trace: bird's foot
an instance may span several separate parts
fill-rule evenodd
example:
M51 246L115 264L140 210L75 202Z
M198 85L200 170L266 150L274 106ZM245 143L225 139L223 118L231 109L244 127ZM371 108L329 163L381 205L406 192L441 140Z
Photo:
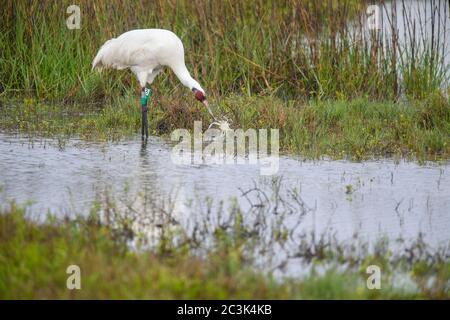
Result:
M142 140L147 140L148 138L148 122L147 113L148 109L146 105L145 106L141 106L142 116L142 130L141 134L142 136Z

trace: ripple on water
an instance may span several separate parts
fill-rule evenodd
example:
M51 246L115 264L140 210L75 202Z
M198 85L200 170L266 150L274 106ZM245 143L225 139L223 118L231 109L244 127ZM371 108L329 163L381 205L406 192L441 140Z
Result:
M146 191L153 194L170 195L178 214L185 212L187 199L204 200L207 195L216 202L237 196L242 208L249 207L239 189L249 189L256 183L261 186L270 186L272 178L260 176L259 166L253 165L204 165L182 166L172 163L170 155L171 145L160 138L152 137L144 149L139 138L117 143L94 143L72 140L67 143L64 149L57 147L57 142L47 139L31 143L25 138L0 133L0 184L3 189L0 193L0 200L4 205L13 199L20 203L32 200L30 210L34 212L45 212L49 209L53 214L72 212L87 213L94 199L106 189L113 198L122 198L126 185L129 198ZM280 160L280 168L276 177L282 179L281 185L284 190L295 188L300 191L302 198L309 207L315 208L314 213L305 217L302 228L318 232L333 231L339 238L347 239L356 232L369 239L381 236L415 238L420 231L431 244L450 240L450 165L419 165L413 162L384 160L358 163L343 161L306 161L284 156Z

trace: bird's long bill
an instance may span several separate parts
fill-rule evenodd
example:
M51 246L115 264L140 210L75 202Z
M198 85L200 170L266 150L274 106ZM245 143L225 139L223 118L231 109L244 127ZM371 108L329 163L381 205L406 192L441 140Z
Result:
M208 101L206 99L201 102L205 105L205 106L210 114L213 118L214 120L215 118L215 117L210 108L209 105Z

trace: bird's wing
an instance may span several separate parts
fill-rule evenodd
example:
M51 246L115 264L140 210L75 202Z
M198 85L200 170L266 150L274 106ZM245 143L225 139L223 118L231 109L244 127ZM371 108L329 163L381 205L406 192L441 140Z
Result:
M129 41L123 41L120 39L110 39L100 49L93 61L92 68L97 68L101 69L104 67L108 67L118 69L123 69L131 67L138 67L150 71L158 65L154 58L157 48L144 43L144 44L138 42L134 43L130 43Z

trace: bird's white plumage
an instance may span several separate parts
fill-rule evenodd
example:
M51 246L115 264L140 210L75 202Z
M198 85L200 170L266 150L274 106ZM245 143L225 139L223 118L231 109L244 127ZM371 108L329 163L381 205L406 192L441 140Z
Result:
M184 48L180 39L171 31L160 29L139 29L126 32L116 38L111 39L105 42L98 52L92 63L92 68L97 68L101 69L107 67L118 69L124 69L129 68L135 74L139 81L141 87L145 87L146 83L151 84L156 76L164 66L170 67L184 86L188 87L191 91L194 88L203 92L204 91L196 80L192 78L185 65L184 52Z

